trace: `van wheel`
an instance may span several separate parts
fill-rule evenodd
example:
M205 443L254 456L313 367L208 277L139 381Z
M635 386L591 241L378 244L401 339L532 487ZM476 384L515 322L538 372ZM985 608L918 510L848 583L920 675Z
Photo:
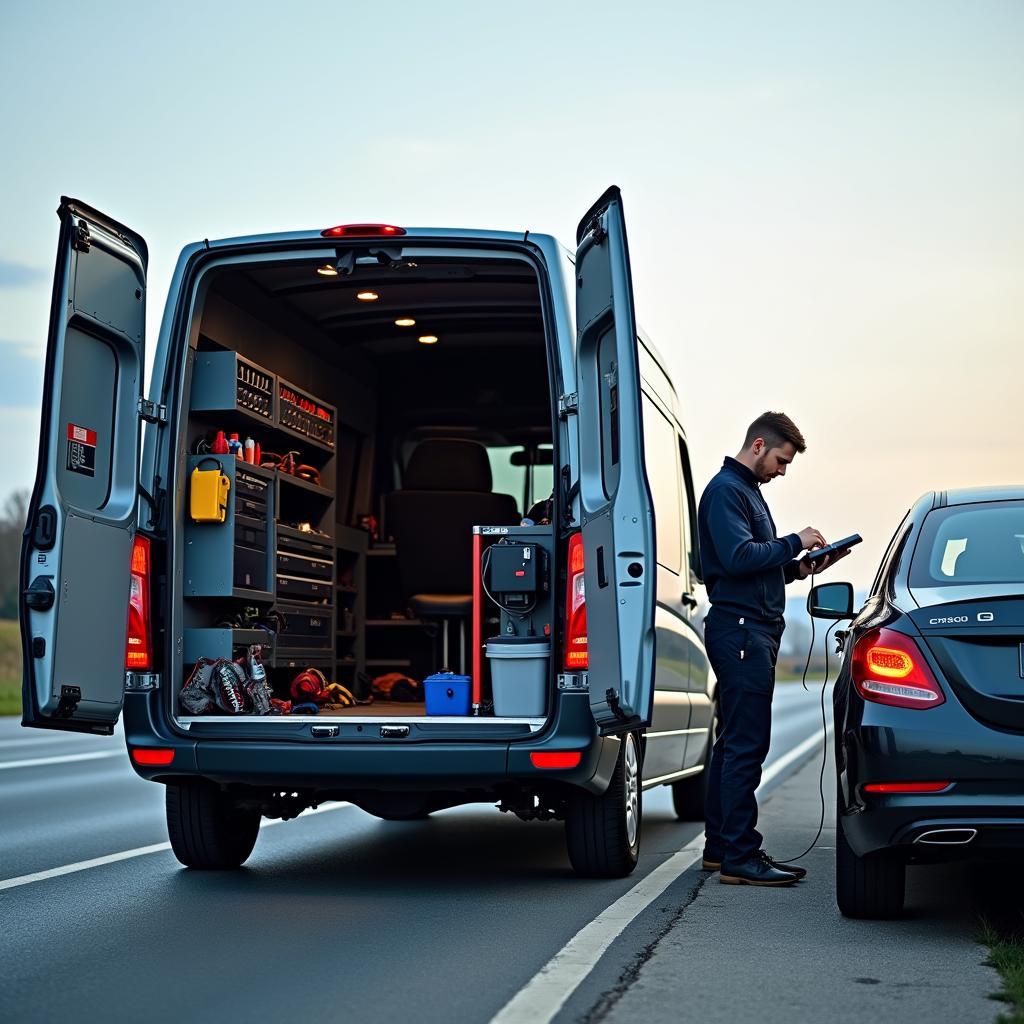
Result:
M187 867L206 869L231 869L240 867L252 852L258 835L261 816L257 809L242 809L216 786L206 780L198 779L166 785L166 817L171 847L178 860Z
M609 788L604 794L597 795L581 792L573 795L567 807L565 824L568 855L575 872L582 877L604 878L625 877L633 871L638 861L642 814L641 765L639 746L633 732L624 736Z
M710 766L712 751L717 735L717 708L713 707L712 712L711 727L708 734L701 772L672 784L673 805L677 818L681 821L704 821L706 814L706 802L710 773Z
M848 918L884 919L898 916L903 909L905 886L905 864L896 851L885 849L873 852L861 857L856 855L845 838L841 810L837 813L836 846L836 897L839 910Z

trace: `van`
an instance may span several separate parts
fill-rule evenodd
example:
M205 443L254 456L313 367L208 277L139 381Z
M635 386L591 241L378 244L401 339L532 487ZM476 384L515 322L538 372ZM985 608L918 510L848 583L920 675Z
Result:
M703 602L689 461L673 385L652 344L636 330L621 193L611 187L580 221L574 253L544 234L359 224L195 243L184 248L173 275L152 368L150 398L143 397L147 248L140 235L77 200L63 198L43 394L39 464L21 556L24 726L110 735L121 714L130 760L139 776L165 785L169 840L180 862L195 868L237 868L252 852L262 816L288 819L326 800L346 800L383 819L408 821L463 802L491 802L525 820L564 819L570 862L583 877L623 877L638 863L643 789L671 784L678 816L700 819L714 722L713 683L698 624Z

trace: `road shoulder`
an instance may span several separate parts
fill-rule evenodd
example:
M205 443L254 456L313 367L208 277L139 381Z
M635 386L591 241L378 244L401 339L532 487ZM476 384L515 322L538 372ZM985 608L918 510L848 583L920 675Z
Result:
M986 951L978 942L979 922L961 866L923 867L908 871L908 915L895 922L848 921L840 916L834 902L834 815L829 805L821 841L803 862L810 872L807 880L792 888L779 890L720 885L717 876L701 872L693 897L673 913L670 928L634 960L634 965L583 1014L577 1004L574 1019L589 1022L679 1021L686 1006L696 1010L703 1024L752 1020L767 1024L829 1019L839 1022L877 1019L892 1024L918 1024L923 1019L992 1022L1000 1008L990 997L1001 987L996 971L985 965ZM820 814L818 787L820 762L816 757L776 788L763 803L761 821L768 851L779 858L796 853L812 839Z

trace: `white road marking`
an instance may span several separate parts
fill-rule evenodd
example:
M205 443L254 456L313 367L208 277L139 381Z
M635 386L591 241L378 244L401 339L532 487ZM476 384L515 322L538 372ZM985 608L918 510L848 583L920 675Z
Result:
M7 769L22 768L103 759L121 756L127 759L127 752L124 748L112 751L103 751L10 761L0 761L0 770Z
M677 878L701 858L704 839L703 832L688 845L667 859L575 935L492 1020L491 1024L541 1024L552 1019L570 996L592 970L614 939Z
M822 744L822 735L819 731L807 738L795 747L771 763L762 774L761 782L758 788L758 793L766 785L770 783L795 762L802 758L810 751ZM828 726L828 732L832 731L831 725Z
M108 855L59 867L0 881L0 891L17 887L52 878L74 873L109 864L171 849L170 842L164 842ZM304 817L353 806L347 802L325 804L313 809L308 809L297 817ZM261 829L280 824L282 819L263 819L260 824Z
M703 832L653 870L631 889L577 933L492 1019L491 1024L546 1024L552 1020L567 1000L591 972L612 943L636 917L666 890L675 880L701 858L705 836ZM821 732L816 732L773 762L763 773L761 786L771 782L821 742Z

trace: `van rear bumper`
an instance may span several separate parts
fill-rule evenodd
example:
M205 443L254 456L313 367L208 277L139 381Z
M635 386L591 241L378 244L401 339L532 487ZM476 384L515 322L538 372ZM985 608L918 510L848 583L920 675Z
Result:
M553 783L574 786L596 794L607 790L621 743L619 738L597 736L586 692L559 694L554 723L545 731L522 740L412 741L369 737L358 742L310 739L192 739L168 728L160 712L158 692L126 693L124 712L126 742L129 748L173 748L173 762L165 767L132 766L141 777L161 783L195 775L220 783L275 789L299 789L323 792L366 791L437 792L490 793L512 785L541 787ZM580 764L572 769L537 769L529 756L537 752L581 752Z

